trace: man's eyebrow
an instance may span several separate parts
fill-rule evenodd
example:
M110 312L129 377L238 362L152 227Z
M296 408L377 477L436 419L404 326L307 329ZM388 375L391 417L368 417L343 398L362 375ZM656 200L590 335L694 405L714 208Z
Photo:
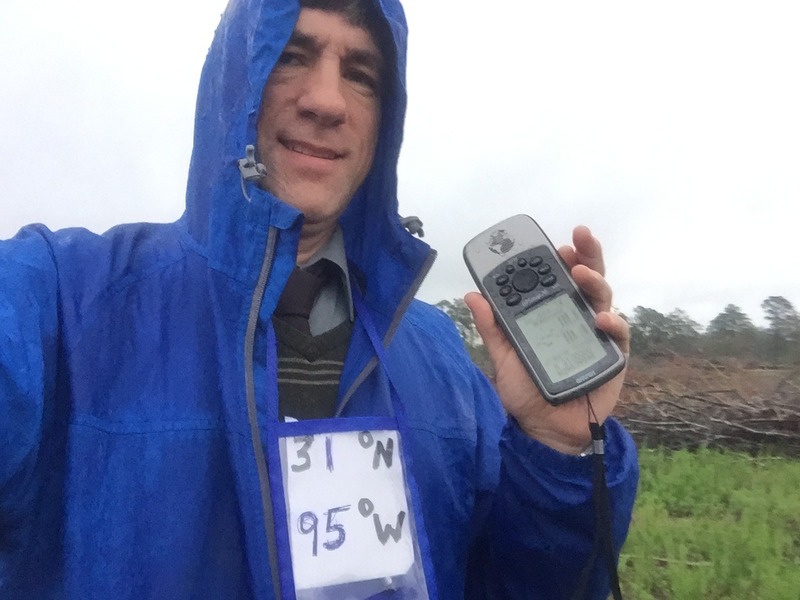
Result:
M377 72L381 72L383 67L383 59L381 54L368 49L358 48L350 48L347 52L346 59L354 64L364 66L373 69ZM307 51L318 52L322 45L318 38L313 35L304 32L300 30L295 29L291 35L286 47L295 46Z
M318 40L313 36L298 30L294 30L290 37L289 41L286 43L287 47L291 45L298 46L307 50L315 50L319 48L320 44Z

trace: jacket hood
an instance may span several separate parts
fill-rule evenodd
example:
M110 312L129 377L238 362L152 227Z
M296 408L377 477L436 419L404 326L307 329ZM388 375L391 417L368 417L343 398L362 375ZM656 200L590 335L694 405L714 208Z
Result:
M248 145L256 145L256 128L263 87L292 32L300 10L298 0L231 0L222 16L202 72L196 108L194 140L187 190L186 222L192 243L207 257L213 266L244 282L252 281L257 274L269 226L277 227L291 244L296 244L302 220L298 211L251 183L242 181L238 165ZM394 68L390 70L392 93L383 99L380 134L371 171L340 219L348 255L370 282L377 268L381 270L383 282L389 274L402 286L408 287L431 254L430 248L406 232L398 216L396 169L401 145L406 104L405 74L407 29L403 10L398 0L374 0L389 26L394 47L386 56L395 58Z

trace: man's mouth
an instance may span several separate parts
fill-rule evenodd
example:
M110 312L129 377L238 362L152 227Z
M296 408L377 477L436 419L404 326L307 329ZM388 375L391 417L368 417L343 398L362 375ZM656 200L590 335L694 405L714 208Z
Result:
M297 153L316 158L331 160L342 158L344 154L333 149L295 140L283 139L279 139L280 143L289 150Z

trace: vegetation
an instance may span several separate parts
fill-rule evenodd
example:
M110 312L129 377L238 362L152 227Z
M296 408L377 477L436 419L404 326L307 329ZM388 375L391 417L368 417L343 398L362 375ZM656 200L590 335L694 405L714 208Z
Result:
M800 600L800 458L800 313L782 296L770 296L761 303L767 327L759 328L739 307L730 303L704 328L680 308L666 314L639 305L627 319L631 326L633 355L616 415L631 432L640 447L641 480L629 536L621 554L619 566L624 598L631 600L703 599L708 600ZM439 307L453 318L474 361L491 377L491 368L466 305L460 300L439 302Z
M773 362L795 362L800 360L800 315L790 301L781 296L770 296L763 301L761 306L768 325L765 329L756 327L751 319L737 305L729 304L710 322L705 330L684 311L679 308L665 315L653 309L637 306L628 320L631 325L632 343L635 353L644 356L661 353L673 353L685 356L730 357Z
M760 329L736 304L729 304L704 328L679 307L667 314L641 306L634 307L632 316L625 316L631 326L633 354L642 357L653 355L675 354L686 357L701 356L708 358L733 358L766 361L773 363L790 363L800 361L800 314L789 300L781 296L770 296L763 301L761 306L768 326ZM453 319L465 343L479 366L484 367L485 357L469 311L462 299L440 301L437 306Z
M463 299L458 298L451 301L445 300L439 302L435 305L452 319L474 363L491 379L493 375L493 369L486 350L481 342L470 311Z
M629 536L620 558L620 574L624 597L635 600L676 599L797 600L800 596L800 496L797 492L797 483L800 479L800 461L709 450L673 452L655 449L642 451L640 455L641 473L639 492Z

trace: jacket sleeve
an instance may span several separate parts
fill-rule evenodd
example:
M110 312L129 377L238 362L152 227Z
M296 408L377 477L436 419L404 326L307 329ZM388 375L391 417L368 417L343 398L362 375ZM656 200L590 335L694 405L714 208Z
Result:
M0 242L0 546L10 543L19 522L18 517L35 494L32 474L47 408L45 399L53 396L57 367L57 347L58 339L57 276L51 248L45 237L45 227L33 226L24 229L13 239Z
M596 534L594 505L592 499L592 458L564 455L526 436L510 417L503 428L499 441L500 466L496 487L479 491L476 504L476 534L470 551L466 597L472 600L491 598L560 600L570 599L586 565L591 558ZM630 436L615 419L607 419L605 429L605 467L610 499L614 548L617 556L628 532L638 480L637 452ZM585 589L586 598L606 599L609 592L609 580L602 553L594 559L588 584ZM485 389L481 402L497 403L493 389Z

